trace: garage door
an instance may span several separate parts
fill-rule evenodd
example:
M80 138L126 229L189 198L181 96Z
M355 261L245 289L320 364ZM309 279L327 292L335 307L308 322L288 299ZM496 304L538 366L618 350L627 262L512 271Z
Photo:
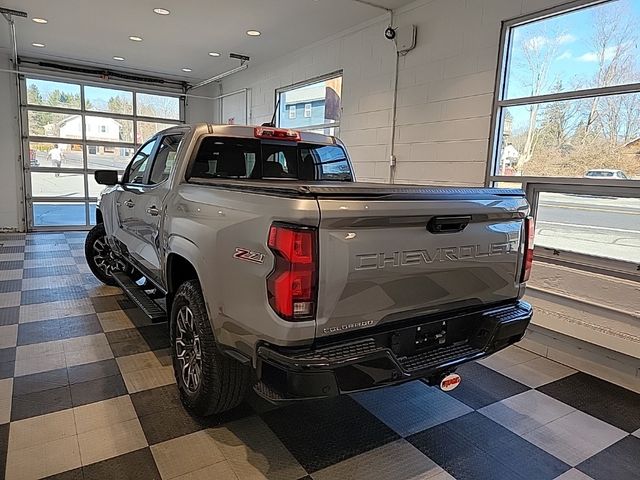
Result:
M137 146L158 131L183 122L184 114L183 102L179 96L78 82L60 81L36 77L26 77L23 86L23 117L25 128L25 195L28 208L28 230L69 229L85 229L95 223L96 199L102 189L93 179L95 169L114 169L123 172Z

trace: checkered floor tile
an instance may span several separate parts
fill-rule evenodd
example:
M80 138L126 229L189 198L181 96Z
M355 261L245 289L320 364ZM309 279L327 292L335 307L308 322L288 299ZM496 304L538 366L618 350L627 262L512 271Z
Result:
M404 385L321 401L274 407L252 396L236 410L206 419L192 417L181 406L172 371L166 324L151 324L117 288L103 286L89 273L83 256L84 233L25 234L0 235L0 478L15 479L247 479L299 480L366 479L506 479L619 480L640 478L640 395L515 347L458 369L464 381L456 390L446 394L419 381Z

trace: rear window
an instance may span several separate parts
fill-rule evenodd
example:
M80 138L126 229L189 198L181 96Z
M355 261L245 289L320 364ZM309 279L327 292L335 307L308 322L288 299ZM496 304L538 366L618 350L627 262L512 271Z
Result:
M267 179L302 180L308 181L321 180L354 181L343 147L336 145L320 145L299 143L269 142L251 139L212 137L204 137L187 178Z
M590 177L611 177L614 175L613 172L593 171L591 171L586 174L586 175Z

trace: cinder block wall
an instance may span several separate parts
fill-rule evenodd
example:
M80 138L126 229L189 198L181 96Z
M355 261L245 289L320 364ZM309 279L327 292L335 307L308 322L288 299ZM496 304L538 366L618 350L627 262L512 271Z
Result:
M418 25L418 46L400 61L397 124L397 183L434 183L446 185L480 185L484 183L490 130L490 119L502 21L566 2L555 0L420 0L400 9L396 17L396 25ZM386 182L389 177L389 154L394 58L394 46L383 35L389 19L385 16L288 55L268 64L253 65L246 71L224 80L222 86L224 93L243 88L251 88L251 123L257 124L270 120L273 111L276 89L338 70L344 71L342 137L350 150L359 180Z

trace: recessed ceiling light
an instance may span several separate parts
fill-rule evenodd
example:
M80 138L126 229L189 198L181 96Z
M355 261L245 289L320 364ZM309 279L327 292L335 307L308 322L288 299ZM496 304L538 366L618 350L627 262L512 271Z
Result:
M138 36L131 36L128 38L132 41L138 42L142 42L143 40L143 38Z
M250 36L260 36L261 34L261 32L256 30L250 30L245 33Z
M45 48L46 46L45 44L41 43L32 43L33 48L34 47L41 48Z
M113 59L117 61L125 61L125 58L120 56L114 56Z
M208 55L214 57L220 57L221 55L220 53L216 52L209 52Z
M45 24L49 21L43 18L33 18L32 21L39 24Z
M185 68L187 67L181 69L183 70L181 71L186 72L192 72L192 69L190 68Z
M170 11L166 9L162 8L156 8L153 10L155 14L162 15L169 15L170 13Z

